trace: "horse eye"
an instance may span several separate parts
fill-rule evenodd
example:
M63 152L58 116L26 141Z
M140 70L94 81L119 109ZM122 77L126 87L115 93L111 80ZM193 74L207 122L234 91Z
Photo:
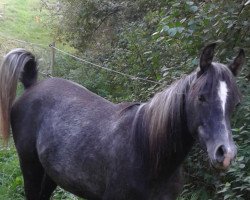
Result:
M242 103L237 103L235 107L236 108L238 108L241 104Z
M199 95L198 98L199 101L204 102L207 100L205 98L204 95Z

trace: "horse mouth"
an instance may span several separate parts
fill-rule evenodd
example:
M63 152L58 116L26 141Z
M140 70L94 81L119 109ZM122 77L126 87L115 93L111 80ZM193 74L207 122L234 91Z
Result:
M213 169L217 170L218 171L227 171L230 167L233 161L231 158L226 157L222 162L212 161L211 159L211 162L210 162Z
M213 164L211 162L211 165L214 170L223 172L228 171L229 167L225 167L221 165Z

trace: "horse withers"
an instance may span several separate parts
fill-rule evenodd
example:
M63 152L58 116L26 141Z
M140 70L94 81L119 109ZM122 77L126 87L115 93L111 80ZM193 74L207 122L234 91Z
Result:
M23 49L14 49L5 56L0 72L0 101L1 131L3 138L7 141L11 124L15 144L19 158L24 180L25 195L28 200L46 200L50 198L57 185L78 196L91 200L169 200L176 199L182 186L180 166L196 140L198 141L207 153L212 166L217 169L227 169L236 155L236 147L232 138L230 123L230 117L235 107L240 101L240 94L236 85L235 78L244 62L244 51L240 50L238 56L227 66L213 61L215 45L214 43L205 47L201 53L199 66L197 70L177 81L145 103L114 104L73 82L58 78L52 78L37 82L37 64L33 55ZM23 84L26 91L14 102L18 78Z

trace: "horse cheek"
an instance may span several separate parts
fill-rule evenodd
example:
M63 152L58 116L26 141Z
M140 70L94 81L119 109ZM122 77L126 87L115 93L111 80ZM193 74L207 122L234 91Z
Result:
M197 133L196 128L197 130L198 124L199 115L198 117L197 114L196 115L198 108L197 110L197 106L196 106L194 101L188 102L187 101L186 115L188 128L191 134L195 137L196 137Z

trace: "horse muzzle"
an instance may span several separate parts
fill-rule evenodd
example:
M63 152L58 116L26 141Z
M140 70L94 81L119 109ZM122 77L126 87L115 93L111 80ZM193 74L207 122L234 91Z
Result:
M214 147L214 151L211 157L210 156L212 166L216 169L221 170L227 170L230 166L232 162L235 158L237 153L237 149L235 145L234 144L230 145L226 145L222 144L223 145L218 145L215 149Z
M237 153L237 149L235 144L231 136L231 133L226 131L214 132L214 134L206 134L210 131L204 129L201 125L198 129L198 133L199 139L201 145L207 152L210 159L210 162L215 169L220 170L227 170L232 162L235 158Z

